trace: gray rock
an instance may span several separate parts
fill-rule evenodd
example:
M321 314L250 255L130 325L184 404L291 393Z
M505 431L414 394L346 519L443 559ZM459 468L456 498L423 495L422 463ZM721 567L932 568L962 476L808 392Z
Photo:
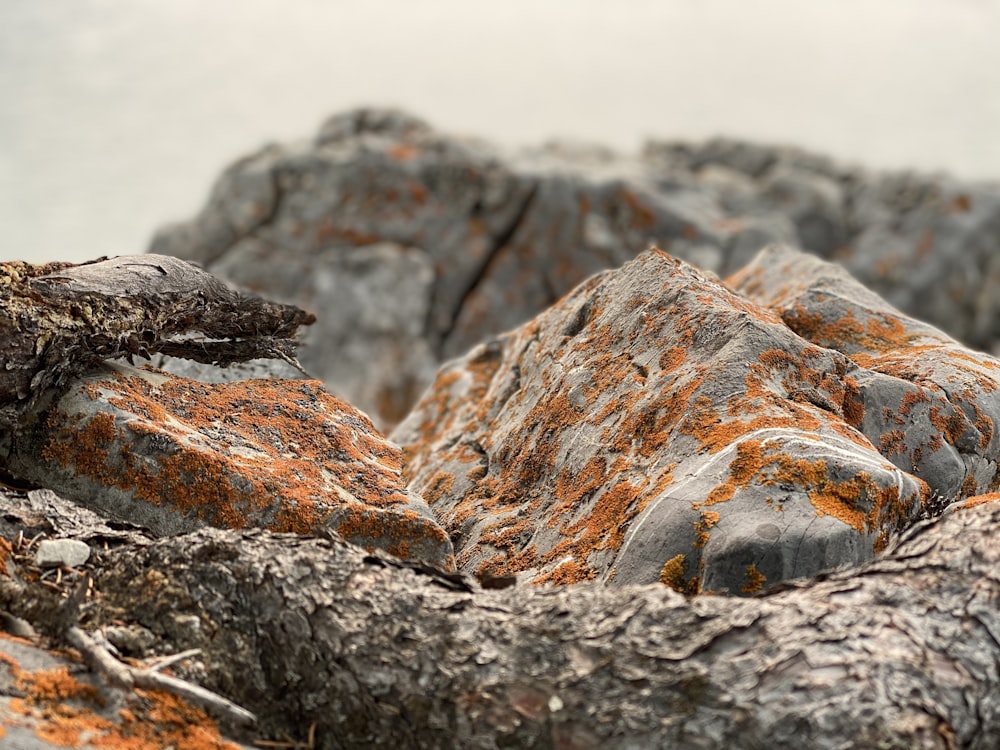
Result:
M360 546L449 568L453 567L452 545L423 500L405 488L401 475L402 459L398 447L387 442L364 415L324 391L317 381L268 379L208 384L149 370L110 363L79 381L40 414L31 428L12 436L12 449L7 464L11 471L111 517L141 525L158 534L173 534L207 524L231 528L255 528L314 535L333 532Z
M911 314L929 320L969 344L987 348L998 338L999 297L991 292L1000 282L1000 187L965 184L942 178L871 174L798 149L716 139L703 143L651 143L637 159L599 147L559 142L509 155L476 140L443 135L419 119L398 110L364 109L329 118L313 141L269 146L238 161L220 177L206 206L192 221L162 229L151 249L198 261L226 278L269 296L312 309L320 321L307 332L300 358L306 369L386 429L402 419L441 362L537 315L594 272L619 266L652 243L703 268L724 275L738 270L764 245L782 241L843 262L862 282Z
M941 498L954 499L997 490L997 463L1000 458L1000 440L994 420L1000 413L1000 361L986 354L970 350L932 326L906 316L859 283L841 267L785 246L766 247L750 265L726 281L731 287L775 311L792 330L817 345L842 352L861 368L856 376L865 416L858 427L896 466L923 479Z
M35 564L41 567L57 567L64 566L73 568L85 563L90 558L90 547L84 542L71 539L52 539L39 542L34 557Z
M887 388L844 352L822 347L796 334L776 312L740 296L686 264L653 249L615 271L595 275L537 318L444 366L411 415L391 435L404 449L411 486L425 497L453 538L460 570L482 576L516 575L530 582L568 583L591 579L617 584L664 582L683 591L752 592L778 582L869 559L924 513L932 492L923 479L895 465L864 432L882 423L866 423L866 414L889 401L898 378ZM974 474L977 482L995 482L996 467L983 451L966 464L927 457L926 472L942 485ZM909 445L930 444L938 434L933 419L902 427ZM988 399L975 402L984 410L980 426L1000 413L1000 405ZM795 285L794 263L774 273ZM872 316L886 306L873 295ZM944 457L959 456L956 446L941 449ZM963 447L976 436L961 434ZM801 284L813 281L807 267Z

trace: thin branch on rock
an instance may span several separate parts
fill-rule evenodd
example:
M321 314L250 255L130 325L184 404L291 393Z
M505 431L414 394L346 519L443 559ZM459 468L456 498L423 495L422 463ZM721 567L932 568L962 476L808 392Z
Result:
M21 262L0 263L0 413L0 428L17 428L42 396L103 359L146 357L158 352L223 366L256 358L294 359L296 329L314 322L315 316L294 306L275 303L234 289L192 264L166 255L124 256L77 265L58 263L37 266Z

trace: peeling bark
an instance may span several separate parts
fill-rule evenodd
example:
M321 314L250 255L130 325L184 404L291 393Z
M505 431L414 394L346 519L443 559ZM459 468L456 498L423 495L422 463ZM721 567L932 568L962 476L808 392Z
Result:
M295 330L316 320L312 314L293 306L274 303L240 292L191 264L168 256L147 255L121 257L76 265L57 263L41 265L13 262L0 265L0 429L17 428L42 396L101 360L150 355L157 352L222 365L264 357L293 358Z
M303 738L315 721L317 747L624 748L666 747L797 748L996 748L1000 740L1000 505L995 501L971 502L914 529L896 548L872 563L755 598L685 597L663 586L608 588L590 584L558 588L520 587L486 592L459 577L365 552L338 540L208 529L139 546L129 541L97 555L92 567L99 595L84 608L82 627L90 630L115 620L140 625L157 636L156 651L202 648L201 682L260 715L262 736ZM52 592L0 585L0 604L19 616L42 615L37 600Z

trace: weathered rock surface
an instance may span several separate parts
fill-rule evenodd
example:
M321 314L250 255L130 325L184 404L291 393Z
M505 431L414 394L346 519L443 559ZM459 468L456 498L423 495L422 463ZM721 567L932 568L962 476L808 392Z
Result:
M90 750L113 748L159 748L168 747L213 750L249 750L250 745L238 745L221 735L215 722L202 711L163 691L145 690L136 693L109 685L74 658L64 653L43 650L26 641L0 634L0 747L16 750L46 750L69 747Z
M422 499L407 490L402 481L400 450L377 433L366 416L326 393L319 382L303 380L253 380L211 385L155 371L108 364L84 377L39 415L33 425L14 434L5 468L21 478L30 480L118 519L139 524L159 534L173 534L206 523L229 528L257 527L306 534L333 532L362 547L379 548L401 557L422 560L446 569L453 567L451 544Z
M840 351L861 368L855 375L864 409L860 430L898 467L923 479L941 498L967 497L997 490L1000 483L997 472L1000 444L995 422L1000 412L1000 360L967 348L937 329L901 313L850 276L842 267L787 247L772 246L762 251L749 265L726 281L736 290L776 312L795 333L819 346Z
M460 570L490 576L517 574L533 582L571 582L593 579L621 584L662 581L684 591L751 592L776 582L867 559L928 510L931 492L922 474L951 500L996 485L996 447L992 426L1000 411L995 395L1000 363L962 348L942 335L894 313L874 295L856 301L871 319L891 333L908 324L949 342L940 371L941 388L920 382L927 396L921 401L912 382L859 366L857 351L827 338L819 345L795 333L778 313L735 294L687 264L650 250L618 270L597 275L524 327L483 344L442 369L431 389L391 437L404 447L411 487L426 498L454 539ZM807 288L825 264L785 250L787 263L773 272L791 287ZM926 347L906 350L906 337L897 340L896 360L920 358ZM900 459L901 446L924 447L915 463ZM801 280L794 276L797 260L806 264ZM760 264L769 269L773 254L763 255Z
M432 378L438 363L533 317L594 272L619 265L652 243L700 267L724 275L740 269L763 245L782 241L840 261L865 284L907 312L942 327L966 343L987 348L999 340L1000 297L990 292L1000 283L1000 186L905 174L873 174L794 149L720 140L699 144L654 142L636 159L602 149L555 144L510 156L477 141L443 135L411 115L391 110L359 110L331 118L311 142L269 146L238 161L220 177L206 206L194 220L162 229L152 244L155 251L200 261L215 273L273 297L312 309L321 320L306 335L301 360L310 371L384 427L398 423Z
M66 539L54 539L41 541L36 548L34 560L35 564L41 567L57 567L64 566L72 568L81 565L86 562L90 555L90 549L87 544L78 540Z

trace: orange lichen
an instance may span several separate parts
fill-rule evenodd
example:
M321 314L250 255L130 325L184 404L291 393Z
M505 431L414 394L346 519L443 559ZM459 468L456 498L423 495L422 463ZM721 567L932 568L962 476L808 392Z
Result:
M685 554L678 554L667 561L662 567L659 576L659 581L679 592L685 593L686 589L686 583L684 575L684 570Z
M549 572L539 575L530 582L535 585L547 584L568 585L582 582L588 580L593 580L596 576L596 572L589 566L575 559L571 559L562 563Z
M727 481L714 488L707 496L702 505L709 506L728 501L733 497L737 488L733 481Z
M967 426L967 422L963 414L959 411L952 408L951 413L946 416L942 414L940 406L933 406L928 411L928 417L931 422L943 435L945 439L949 444L954 445L960 440Z
M708 543L710 536L710 530L719 523L721 517L718 512L710 511L702 511L699 520L694 522L695 540L693 544L694 548L702 548ZM706 505L711 504L706 501Z
M873 312L870 319L864 323L856 318L853 309L849 309L841 318L830 321L820 312L810 312L800 301L781 311L782 320L800 336L814 343L843 352L853 359L856 354L868 355L898 350L909 347L917 336L908 332L899 317L888 313Z
M415 556L413 547L418 544L444 546L447 542L447 534L436 524L411 510L405 509L358 508L347 515L333 530L343 538L370 551L375 547L383 549L396 556L405 559Z
M175 509L180 516L230 528L261 526L274 531L313 535L323 529L333 508L349 504L361 515L367 509L399 509L391 528L394 549L402 549L414 534L425 542L445 534L405 512L410 502L402 481L401 451L378 435L367 417L324 391L317 381L251 381L214 385L177 378L160 380L116 375L86 386L91 398L105 398L133 418L100 412L89 417L78 416L78 424L59 424L56 410L50 416L50 434L42 455L57 466L72 466L75 472L105 486L117 488L144 502ZM415 525L407 531L405 523L412 520Z
M149 421L134 420L120 424L107 413L98 413L72 429L77 439L58 433L50 439L42 454L50 461L73 465L77 471L107 485L133 490L137 498L156 504L169 503L183 512L223 526L239 528L247 525L279 495L287 501L281 531L312 524L320 516L314 507L327 493L326 475L362 502L376 507L406 504L401 488L401 458L397 450L380 438L367 418L325 392L315 381L250 381L214 386L176 378L155 386L143 378L116 376L110 402L126 411L150 416ZM113 457L107 449L116 437L123 438L126 429L136 435L160 436L165 445L153 468L148 461L127 451L128 440L122 439L123 452Z
M750 564L746 570L747 583L741 587L741 592L747 594L753 594L761 591L767 580L765 576L758 570L755 564Z
M97 688L81 682L71 675L65 666L33 672L21 669L19 664L9 656L0 655L11 669L22 697L11 699L10 707L13 712L29 719L39 740L58 746L102 748L106 750L142 750L153 747L171 747L177 750L236 750L237 746L222 738L215 723L202 710L191 707L176 695L160 691L137 689L125 698L127 704L114 713L117 722L99 713L104 707L104 700Z
M430 478L424 491L423 496L427 503L432 504L439 498L444 495L451 493L454 485L455 476L451 473L446 471L438 471Z
M1000 502L1000 492L993 492L969 497L964 500L960 507L962 509L968 509L992 502Z
M661 354L659 358L659 364L660 368L663 373L671 373L683 364L686 359L686 350L682 347L675 347L666 348Z
M908 416L911 412L914 405L922 403L929 403L931 399L924 390L923 388L917 387L917 390L907 391L902 398L898 411L901 416Z
M965 477L960 490L960 494L965 497L972 497L977 495L979 491L978 483L977 483L975 475L970 473Z
M844 437L874 454L874 447L858 430L865 418L860 386L848 373L856 368L847 356L791 338L777 314L711 283L662 252L640 256L638 273L657 282L637 293L635 284L616 285L610 273L595 278L527 326L507 335L491 360L490 377L475 394L470 389L471 362L451 364L418 407L420 427L406 451L417 491L434 495L434 507L467 549L489 545L497 552L463 553L464 560L498 576L541 566L540 579L561 581L613 562L628 526L651 499L668 492L673 476L661 465L676 443L682 451L716 453L737 445L727 478L700 501L693 542L703 547L726 501L752 481L809 497L818 514L834 515L865 534L898 517L911 503L871 481L838 479L840 469L823 461L798 459L751 438L751 433L785 428L805 441ZM843 322L843 332L865 341L906 340L907 333L893 316ZM760 338L773 335L775 344L748 362L732 356L722 330L753 326ZM546 536L519 523L530 518ZM438 475L441 470L459 478L452 484ZM474 441L486 459L464 447ZM550 575L553 566L566 566L557 578ZM474 469L459 468L474 459Z
M901 430L892 430L881 435L879 439L879 449L882 454L888 456L896 454L904 454L906 451L906 433Z

